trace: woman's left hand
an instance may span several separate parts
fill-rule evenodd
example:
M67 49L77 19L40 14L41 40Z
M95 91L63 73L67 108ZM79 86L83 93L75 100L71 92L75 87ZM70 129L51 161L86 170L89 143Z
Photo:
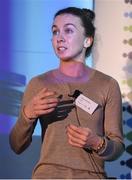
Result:
M92 129L82 127L78 127L74 125L71 125L71 124L67 126L67 132L68 138L68 142L73 146L85 148L91 148L96 150L101 141L101 137L100 137L91 130Z

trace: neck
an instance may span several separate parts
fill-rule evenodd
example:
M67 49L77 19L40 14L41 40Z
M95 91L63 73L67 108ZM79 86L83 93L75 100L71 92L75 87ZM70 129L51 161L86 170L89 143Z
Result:
M68 76L75 77L79 77L83 76L84 72L85 74L85 68L86 70L85 64L81 62L72 62L74 61L70 62L65 61L65 62L62 63L61 61L60 65L59 70L64 74Z

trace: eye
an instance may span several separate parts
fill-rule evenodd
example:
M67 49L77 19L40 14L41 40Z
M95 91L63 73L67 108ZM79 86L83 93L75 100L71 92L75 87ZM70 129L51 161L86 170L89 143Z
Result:
M58 35L59 33L60 32L56 29L53 29L52 32L53 35Z
M65 31L65 33L70 34L74 33L72 32L74 31L70 28L66 28Z

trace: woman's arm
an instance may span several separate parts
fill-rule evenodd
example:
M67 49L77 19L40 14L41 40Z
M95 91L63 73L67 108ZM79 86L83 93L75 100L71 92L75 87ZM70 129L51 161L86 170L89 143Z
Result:
M107 93L103 96L106 97L105 102L106 102L104 110L104 136L100 136L95 133L94 130L87 128L82 127L78 127L74 125L68 125L67 130L68 140L71 145L79 147L86 148L93 150L97 156L99 156L105 160L111 161L116 159L121 155L124 150L123 138L122 123L122 106L121 95L119 87L117 82L113 79L111 79L104 91Z
M104 149L98 154L105 160L111 161L117 159L123 152L125 147L123 141L123 136L122 117L122 101L120 89L118 84L115 79L111 79L111 81L109 84L109 91L108 89L106 103L104 114L104 121L105 139L105 144Z
M30 119L28 119L24 113L24 109L25 105L29 102L34 95L35 94L34 87L34 80L31 80L28 85L24 93L20 110L19 116L15 124L10 133L9 138L9 142L12 149L15 153L19 154L25 150L30 144L32 140L32 135L34 131L35 126L36 126L37 121L35 118L34 121L30 121Z
M24 151L30 144L32 140L32 135L34 131L35 125L36 127L37 119L42 115L44 115L49 113L53 111L57 105L59 100L56 96L56 92L54 92L44 87L44 83L43 78L41 81L40 79L36 77L37 78L33 78L29 83L25 91L22 102L19 118L18 119L10 134L10 138L9 139L11 147L15 152L19 154L20 153Z

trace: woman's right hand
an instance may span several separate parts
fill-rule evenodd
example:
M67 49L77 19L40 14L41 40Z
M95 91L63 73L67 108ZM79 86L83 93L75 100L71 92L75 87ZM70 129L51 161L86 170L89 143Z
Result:
M48 88L43 88L37 95L32 98L30 102L26 105L25 105L24 109L24 113L28 119L35 119L40 116L46 114L50 113L50 112L54 111L54 110L57 105L59 101L60 100L56 97L56 93L47 89Z

